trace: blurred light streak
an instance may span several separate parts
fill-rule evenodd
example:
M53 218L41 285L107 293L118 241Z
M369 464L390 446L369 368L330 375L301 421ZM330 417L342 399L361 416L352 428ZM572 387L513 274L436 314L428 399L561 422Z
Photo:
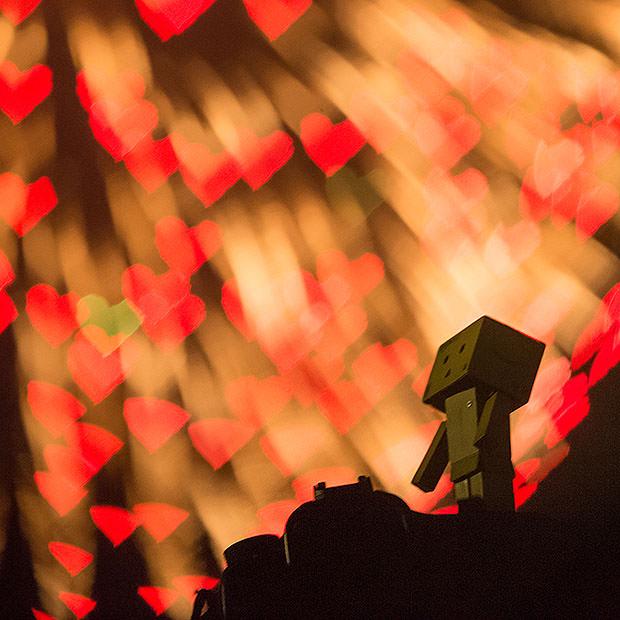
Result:
M203 483L192 488L192 497L199 517L205 529L209 532L214 549L215 557L220 559L225 548L235 541L243 538L248 535L248 531L252 524L257 523L255 515L255 507L246 494L233 480L214 482L214 476L209 476ZM217 511L213 510L214 504L218 507Z
M47 30L40 20L29 21L19 27L19 36L15 36L15 29L8 30L5 25L3 31L0 31L0 45L6 45L6 55L9 59L13 60L18 66L29 67L35 64L45 62L45 56L48 50L48 35ZM0 46L0 59L5 56L2 52L2 48Z
M118 95L127 88L113 79L125 74L135 73L142 76L148 84L150 80L150 65L144 44L132 28L117 22L110 28L105 30L96 23L94 15L87 15L80 10L76 15L70 15L68 26L69 43L78 70L85 69L88 81L92 83L95 92Z
M0 62L3 61L6 57L13 44L15 31L13 27L8 22L4 20L0 20Z
M60 267L64 277L67 288L82 293L101 292L97 290L93 291L92 281L98 281L94 276L96 272L96 268L83 234L83 225L78 221L72 220L57 232L57 243Z

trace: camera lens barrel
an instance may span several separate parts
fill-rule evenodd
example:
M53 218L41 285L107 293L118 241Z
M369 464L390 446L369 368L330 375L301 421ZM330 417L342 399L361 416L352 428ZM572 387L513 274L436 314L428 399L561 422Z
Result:
M282 539L274 535L258 535L236 542L223 552L228 566L223 570L221 586L223 614L226 619L271 618L283 617L282 613L288 607L288 573L285 559Z

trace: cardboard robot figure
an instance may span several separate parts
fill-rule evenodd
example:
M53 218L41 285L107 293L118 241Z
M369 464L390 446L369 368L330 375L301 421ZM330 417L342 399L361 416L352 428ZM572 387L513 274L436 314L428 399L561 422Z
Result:
M422 401L446 413L446 420L442 422L412 481L414 485L427 492L435 488L447 464L451 462L451 476L460 513L483 510L492 511L514 511L513 477L514 473L511 458L509 414L527 402L544 350L544 344L488 317L484 316L448 340L439 348Z

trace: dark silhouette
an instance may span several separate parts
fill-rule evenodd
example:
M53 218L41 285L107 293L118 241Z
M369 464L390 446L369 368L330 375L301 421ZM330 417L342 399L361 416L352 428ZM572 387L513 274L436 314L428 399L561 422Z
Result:
M447 419L442 422L412 481L413 484L425 491L433 490L449 461L451 465L451 476L460 511L485 509L490 510L514 511L513 479L514 473L511 457L509 413L527 402L543 354L544 344L486 316L479 319L447 341L439 348L423 398L424 402L434 406L447 414Z
M618 531L611 514L607 520L580 518L554 519L538 514L482 511L448 516L415 514L395 495L372 489L369 478L361 477L357 483L327 489L322 482L315 487L315 500L302 505L289 517L283 537L268 535L252 537L235 543L224 552L227 564L218 587L197 594L192 620L280 618L378 618L515 617L618 617Z

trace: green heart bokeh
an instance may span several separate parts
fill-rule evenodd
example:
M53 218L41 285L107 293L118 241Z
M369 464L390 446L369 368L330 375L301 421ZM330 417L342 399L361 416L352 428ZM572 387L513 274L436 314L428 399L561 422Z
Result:
M112 336L119 334L124 334L129 335L136 331L141 324L141 320L134 310L130 306L126 299L111 307L105 298L94 294L82 297L78 303L78 310L77 315L80 321L80 326L94 325L99 327L105 331L107 335Z

